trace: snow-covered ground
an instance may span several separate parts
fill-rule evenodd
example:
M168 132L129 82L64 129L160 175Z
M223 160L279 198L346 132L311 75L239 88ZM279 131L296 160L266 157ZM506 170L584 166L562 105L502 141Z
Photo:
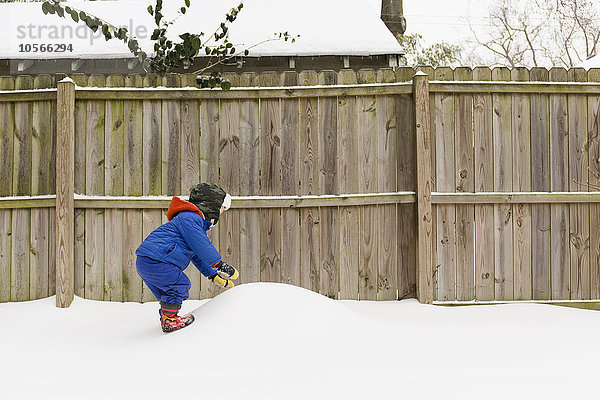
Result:
M600 357L599 339L600 312L546 305L526 304L456 307L422 305L413 299L397 302L335 301L301 288L280 284L257 283L238 286L209 301L186 301L183 310L197 316L194 324L178 332L163 334L158 325L157 304L95 302L76 298L70 309L56 309L53 298L29 302L0 304L0 399L275 399L571 399L596 397Z

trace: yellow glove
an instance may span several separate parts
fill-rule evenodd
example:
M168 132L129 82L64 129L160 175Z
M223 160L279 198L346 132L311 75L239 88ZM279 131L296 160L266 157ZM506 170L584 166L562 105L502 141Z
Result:
M221 287L225 288L229 288L234 287L234 283L230 280L223 277L219 274L218 273L208 278L210 280L215 284Z

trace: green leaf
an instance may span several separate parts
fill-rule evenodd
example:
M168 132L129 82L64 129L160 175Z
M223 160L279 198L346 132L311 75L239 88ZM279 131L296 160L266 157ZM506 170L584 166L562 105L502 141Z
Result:
M46 15L50 12L49 11L50 4L46 2L45 2L43 3L42 4L42 10L45 15Z
M57 6L56 8L56 12L60 17L64 17L64 10L61 6Z
M77 12L73 10L72 10L70 14L72 19L73 19L74 22L78 23L79 21L79 16Z
M211 51L212 50L208 47L205 47L205 49L206 55L210 55Z
M180 11L181 11L182 14L185 14L186 12L186 8L185 7L181 7Z
M246 49L244 52L244 55L247 56L249 54L249 50Z
M190 0L185 0L185 3L186 7L190 7Z
M147 10L150 15L154 15L154 11L152 5L149 5L147 9Z
M222 90L226 90L226 91L231 89L231 82L227 80L223 80L220 85Z

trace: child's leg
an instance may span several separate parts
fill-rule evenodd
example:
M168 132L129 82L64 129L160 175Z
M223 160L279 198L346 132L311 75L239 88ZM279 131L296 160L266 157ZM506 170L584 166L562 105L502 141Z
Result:
M165 303L176 304L180 304L189 297L189 290L191 286L190 280L180 268L172 264L154 260L147 257L138 256L136 262L137 272L158 300Z

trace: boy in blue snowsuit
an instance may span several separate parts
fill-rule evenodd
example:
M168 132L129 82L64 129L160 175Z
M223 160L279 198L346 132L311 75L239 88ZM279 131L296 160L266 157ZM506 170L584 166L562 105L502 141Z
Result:
M191 261L203 275L219 286L227 288L235 286L230 279L236 279L239 275L236 269L222 261L221 257L208 238L207 231L217 224L220 214L230 207L231 197L220 187L211 183L201 183L192 188L188 202L173 196L166 215L169 221L150 233L136 251L137 258L136 262L137 272L160 303L161 326L164 332L171 332L182 328L194 322L194 315L177 316L183 301L189 297L190 280L183 272Z

